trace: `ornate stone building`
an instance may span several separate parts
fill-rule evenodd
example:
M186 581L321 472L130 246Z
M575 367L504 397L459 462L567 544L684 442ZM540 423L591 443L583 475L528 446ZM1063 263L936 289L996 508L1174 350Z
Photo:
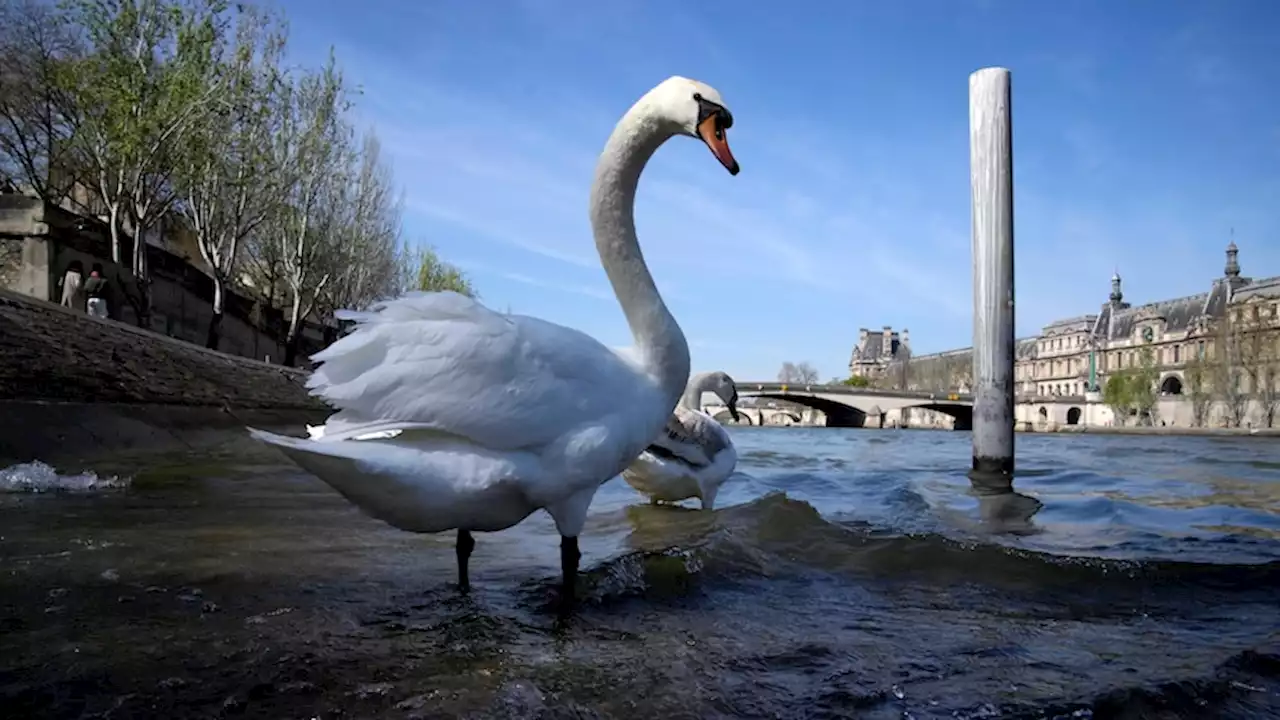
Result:
M1096 312L1049 323L1038 336L1017 340L1015 376L1020 403L1039 405L1038 418L1061 423L1091 422L1085 404L1102 402L1098 394L1112 372L1140 367L1145 350L1151 351L1158 380L1161 419L1171 424L1269 424L1273 418L1280 425L1280 281L1280 276L1254 279L1242 275L1235 242L1227 246L1224 271L1203 293L1135 306L1125 301L1120 275L1112 276L1109 297ZM876 376L898 386L924 390L965 390L971 383L971 347L889 361L876 370ZM1195 359L1220 360L1224 354L1230 355L1220 378L1188 377L1188 363ZM1204 412L1183 406L1191 382L1196 384L1195 392L1207 398ZM1063 405L1058 421L1046 405ZM853 359L857 360L864 344L861 337ZM1204 388L1210 382L1218 382L1212 394ZM906 372L891 365L907 362Z
M900 333L892 330L891 326L883 326L882 331L872 331L866 328L859 328L859 339L853 350L849 364L850 375L854 377L865 377L872 380L882 377L889 366L896 360L900 360L909 354L909 331L904 328Z

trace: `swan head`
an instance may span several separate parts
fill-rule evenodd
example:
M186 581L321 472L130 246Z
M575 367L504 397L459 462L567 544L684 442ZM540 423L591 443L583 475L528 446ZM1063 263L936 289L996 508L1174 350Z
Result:
M728 145L726 132L733 124L733 117L716 89L702 82L674 75L656 87L650 94L657 112L663 119L675 124L680 134L702 140L721 164L733 175L738 174L740 168Z
M725 404L735 422L739 421L740 417L737 408L738 394L734 380L725 372L719 371L711 374L708 380L708 389L721 399Z

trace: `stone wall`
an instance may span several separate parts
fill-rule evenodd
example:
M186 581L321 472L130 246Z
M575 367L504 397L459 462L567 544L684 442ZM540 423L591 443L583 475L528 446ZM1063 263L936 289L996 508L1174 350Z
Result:
M136 285L129 269L111 262L105 226L96 221L26 196L0 194L0 288L12 290L35 298L57 302L61 299L58 281L72 261L79 261L87 271L94 263L101 263L109 283L108 305L111 318L136 325L136 317L128 296L137 297ZM151 330L203 346L212 314L213 284L211 278L188 259L158 247L149 246ZM285 320L282 310L257 306L253 300L229 291L226 300L219 349L237 355L278 362L285 356L282 341ZM324 328L312 321L303 324L300 360L327 345ZM131 239L123 238L122 256L132 257Z
M0 289L0 400L23 400L91 403L115 403L280 409L323 410L325 406L305 392L305 372L206 349L111 320L101 320L67 308Z

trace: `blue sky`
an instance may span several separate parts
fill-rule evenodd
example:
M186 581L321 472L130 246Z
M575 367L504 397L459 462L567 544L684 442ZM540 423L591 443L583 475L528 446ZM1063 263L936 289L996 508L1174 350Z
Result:
M658 153L641 182L636 225L656 280L690 340L695 370L724 369L740 380L771 379L783 361L811 361L825 378L843 375L859 326L909 328L916 354L968 345L971 334L967 76L980 67L1000 64L1013 70L1018 333L1032 334L1049 321L1093 311L1106 298L1113 268L1124 276L1126 299L1138 303L1202 291L1221 271L1232 227L1245 275L1280 275L1280 2L1076 1L751 2L720 0L365 0L356 6L334 0L286 1L297 58L317 63L332 44L350 79L362 86L360 117L380 133L407 198L406 230L471 272L487 304L581 328L611 346L630 344L625 322L594 254L585 207L593 162L618 117L644 92L673 73L697 78L718 88L736 117L729 138L743 173L730 178L699 142L676 138Z

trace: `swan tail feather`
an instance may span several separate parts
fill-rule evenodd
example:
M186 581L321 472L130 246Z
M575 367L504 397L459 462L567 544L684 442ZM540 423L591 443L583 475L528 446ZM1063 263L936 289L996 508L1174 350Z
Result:
M316 427L308 426L308 432L312 440L323 442L335 442L349 440L391 439L412 431L438 432L442 435L449 434L439 430L432 424L383 419L368 420L343 411L329 417L324 425Z

